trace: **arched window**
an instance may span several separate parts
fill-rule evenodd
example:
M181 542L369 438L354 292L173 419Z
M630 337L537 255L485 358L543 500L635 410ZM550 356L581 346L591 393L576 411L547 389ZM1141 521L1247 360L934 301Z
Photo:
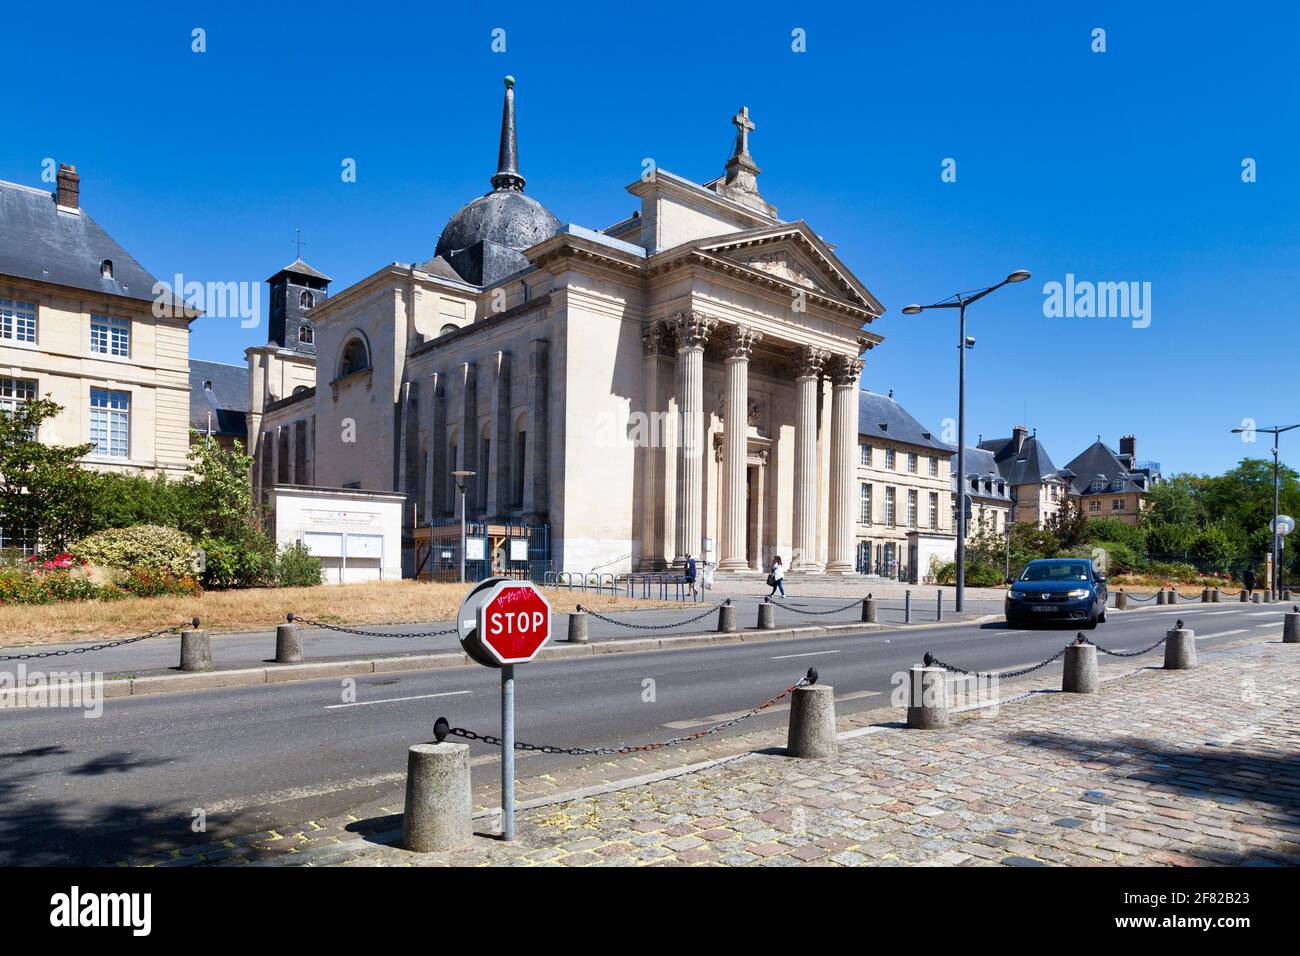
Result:
M303 290L300 294L300 306L304 309L309 309L314 307L314 297L310 291Z
M340 363L339 378L369 368L370 364L368 349L364 341L357 336L349 340L343 351Z
M441 329L439 335L445 335L451 332L458 330L459 326L452 324L446 324Z
M312 327L308 325L304 325L299 327L299 341L303 344L312 344L314 341L314 332Z
M100 265L101 271L101 277L108 279L113 279L114 275L113 268L113 262L109 259L102 260Z

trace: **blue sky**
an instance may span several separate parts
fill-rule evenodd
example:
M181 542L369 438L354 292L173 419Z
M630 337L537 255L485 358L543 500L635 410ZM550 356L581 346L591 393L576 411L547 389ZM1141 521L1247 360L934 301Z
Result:
M250 4L24 4L6 12L6 81L0 88L0 178L38 186L45 157L78 165L84 207L156 276L225 281L263 280L294 256L294 227L303 227L303 257L345 286L389 262L428 259L448 216L490 187L500 110L501 76L517 76L522 168L530 192L563 220L601 229L636 207L626 191L645 159L702 183L721 173L735 131L728 121L743 102L758 126L750 141L764 194L786 219L805 219L889 308L874 327L887 341L868 355L864 386L894 395L936 431L956 411L955 313L902 316L901 306L992 283L1019 266L1034 276L971 307L967 437L1006 435L1020 420L1036 428L1059 466L1096 439L1136 432L1139 454L1175 471L1217 472L1267 449L1227 434L1243 420L1300 422L1294 371L1300 274L1300 140L1296 119L1300 18L1295 4L1022 3L699 6L370 4ZM1150 283L1150 326L1136 329L1127 318L1047 318L1043 285L1070 275L1089 281ZM191 356L235 363L267 334L229 319L201 319L192 330ZM491 52L492 29L506 29L506 53ZM207 52L191 52L193 28L206 30ZM341 161L356 159L357 182L342 182ZM1257 182L1242 183L1244 158L1257 161ZM793 29L805 29L807 52L791 51ZM1105 29L1106 53L1092 53L1093 29ZM946 158L956 160L956 182L940 180ZM1296 438L1283 458L1300 465Z

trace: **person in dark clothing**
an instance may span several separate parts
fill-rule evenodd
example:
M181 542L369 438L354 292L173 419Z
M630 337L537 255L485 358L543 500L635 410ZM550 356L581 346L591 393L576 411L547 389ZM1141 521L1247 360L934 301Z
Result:
M694 557L688 554L686 557L686 562L683 577L691 592L692 600L697 600L699 593L697 586L697 563Z
M1256 578L1252 567L1248 567L1243 576L1243 585L1249 596L1256 587Z

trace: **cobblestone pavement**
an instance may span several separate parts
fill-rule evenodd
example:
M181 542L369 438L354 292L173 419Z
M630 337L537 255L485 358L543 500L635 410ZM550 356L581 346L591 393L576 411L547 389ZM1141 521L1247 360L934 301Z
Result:
M1300 695L1294 683L1300 648L1274 642L1239 645L1205 654L1194 671L1112 670L1097 696L1055 693L1060 676L1015 685L1014 693L1034 692L996 708L955 715L950 729L914 732L881 723L881 711L841 738L838 756L814 761L787 759L774 747L730 758L692 773L523 811L519 818L519 839L509 846L481 834L469 848L453 853L414 855L393 846L401 820L393 807L179 851L156 865L269 862L315 865L946 865L1300 865ZM480 817L480 830L491 831L497 821Z

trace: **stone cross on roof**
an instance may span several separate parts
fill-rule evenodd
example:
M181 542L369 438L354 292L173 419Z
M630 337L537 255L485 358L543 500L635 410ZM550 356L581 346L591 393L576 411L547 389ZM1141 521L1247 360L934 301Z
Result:
M748 134L755 129L755 124L749 119L748 106L742 106L739 112L732 120L738 131L734 155L739 156L748 154Z

